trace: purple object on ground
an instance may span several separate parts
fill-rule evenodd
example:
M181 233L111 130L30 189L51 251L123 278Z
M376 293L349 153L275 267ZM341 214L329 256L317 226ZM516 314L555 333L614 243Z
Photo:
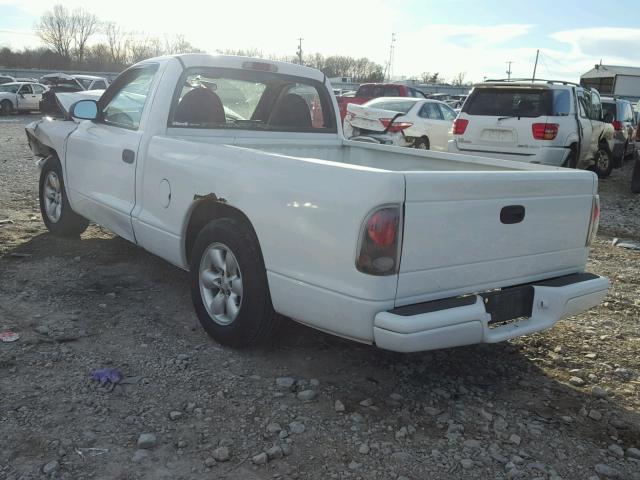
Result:
M91 376L92 380L98 381L102 384L107 383L111 383L115 384L120 382L122 379L122 374L120 370L116 368L105 368L92 371Z

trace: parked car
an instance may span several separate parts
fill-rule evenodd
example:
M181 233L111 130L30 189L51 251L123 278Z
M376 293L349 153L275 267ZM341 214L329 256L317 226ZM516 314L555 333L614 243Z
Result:
M347 139L430 150L446 151L448 142L452 137L452 123L456 116L455 112L447 105L441 101L401 97L381 97L370 101L362 105L350 104L347 108L347 114L344 121L344 134Z
M16 78L16 82L39 83L38 79L29 77L18 77L20 78Z
M109 82L106 78L102 77L87 75L72 75L83 87L86 90L104 90L109 86Z
M635 144L637 123L632 107L631 103L627 100L609 97L601 97L604 117L605 122L611 123L614 129L613 144L613 157L615 166L621 167L625 158L633 155L636 149L636 142Z
M594 170L600 178L608 177L614 165L612 159L614 130L612 126L604 121L600 97L597 91L585 88L579 85L561 81L534 81L526 80L490 81L476 85L465 102L453 128L454 139L449 144L449 152L493 157L572 168L589 168Z
M0 85L7 83L15 83L16 81L17 80L13 77L8 75L4 75L0 74Z
M7 83L0 85L0 112L6 116L15 112L25 112L38 110L43 93L47 90L44 85L36 83L13 82L15 83Z
M348 95L338 96L337 99L341 118L343 121L347 111L347 105L352 104L363 104L374 98L383 97L402 97L427 98L424 94L418 90L401 84L375 83L368 83L360 86L355 93L355 95Z
M584 272L589 246L597 228L599 211L596 180L593 173L494 159L390 147L345 140L329 82L321 71L298 65L241 57L192 54L146 59L123 72L99 100L83 99L70 106L69 121L44 118L25 127L29 144L40 160L40 208L46 227L57 236L78 236L93 221L188 271L194 309L204 329L218 341L238 348L265 340L274 329L278 313L333 334L396 351L418 351L484 342L497 342L549 328L563 317L574 315L600 303L608 292L608 279ZM213 85L240 88L249 100L242 118L226 115L224 89L212 89ZM313 126L313 103L321 110L322 124Z

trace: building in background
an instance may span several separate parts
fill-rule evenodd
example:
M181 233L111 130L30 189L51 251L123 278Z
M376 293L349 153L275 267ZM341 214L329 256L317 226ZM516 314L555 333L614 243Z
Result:
M635 102L640 100L640 68L636 67L632 67L605 65L600 64L594 66L594 68L582 75L580 83L584 86L597 89L601 95L608 96L617 96Z

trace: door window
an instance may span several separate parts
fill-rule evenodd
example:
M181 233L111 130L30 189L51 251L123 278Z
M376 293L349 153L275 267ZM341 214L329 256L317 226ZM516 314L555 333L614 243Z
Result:
M23 85L20 90L19 93L24 95L25 94L33 94L33 91L30 85Z
M584 118L588 118L588 107L587 102L582 94L578 96L579 111L580 117Z
M456 119L457 115L454 110L449 107L445 105L439 104L438 106L440 109L444 120L448 121L452 121Z
M593 120L597 120L598 121L602 119L602 107L599 95L594 91L591 94L591 106L589 118Z
M103 108L101 119L103 123L119 127L131 129L138 129L145 104L155 73L157 70L157 64L140 68L134 68L122 74L114 88L105 100L106 104Z
M425 103L421 109L419 115L420 117L430 119L439 120L443 120L443 117L437 104L433 103Z
M40 94L44 93L45 89L40 85L33 85L33 89L36 94Z
M106 87L104 81L100 80L96 81L95 81L92 88L95 89L105 89Z

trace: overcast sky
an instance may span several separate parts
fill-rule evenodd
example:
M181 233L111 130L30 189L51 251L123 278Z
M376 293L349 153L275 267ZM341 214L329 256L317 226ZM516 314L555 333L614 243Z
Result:
M339 54L369 58L383 65L387 62L392 32L396 34L393 74L410 77L425 72L437 72L447 80L464 71L468 80L480 81L485 77L506 77L507 61L512 60L512 76L531 77L536 49L542 50L537 77L574 80L597 63L640 66L640 28L636 28L638 4L627 0L616 1L615 12L600 1L500 0L469 1L463 0L379 0L355 1L329 0L308 2L303 0L256 0L167 2L142 0L111 0L104 2L65 0L66 7L82 6L105 20L113 20L132 30L143 31L153 35L182 34L195 46L213 53L218 49L259 48L263 53L295 54L298 37L303 37L303 49L306 53ZM15 48L40 45L33 28L40 15L54 4L48 0L0 0L0 45Z

